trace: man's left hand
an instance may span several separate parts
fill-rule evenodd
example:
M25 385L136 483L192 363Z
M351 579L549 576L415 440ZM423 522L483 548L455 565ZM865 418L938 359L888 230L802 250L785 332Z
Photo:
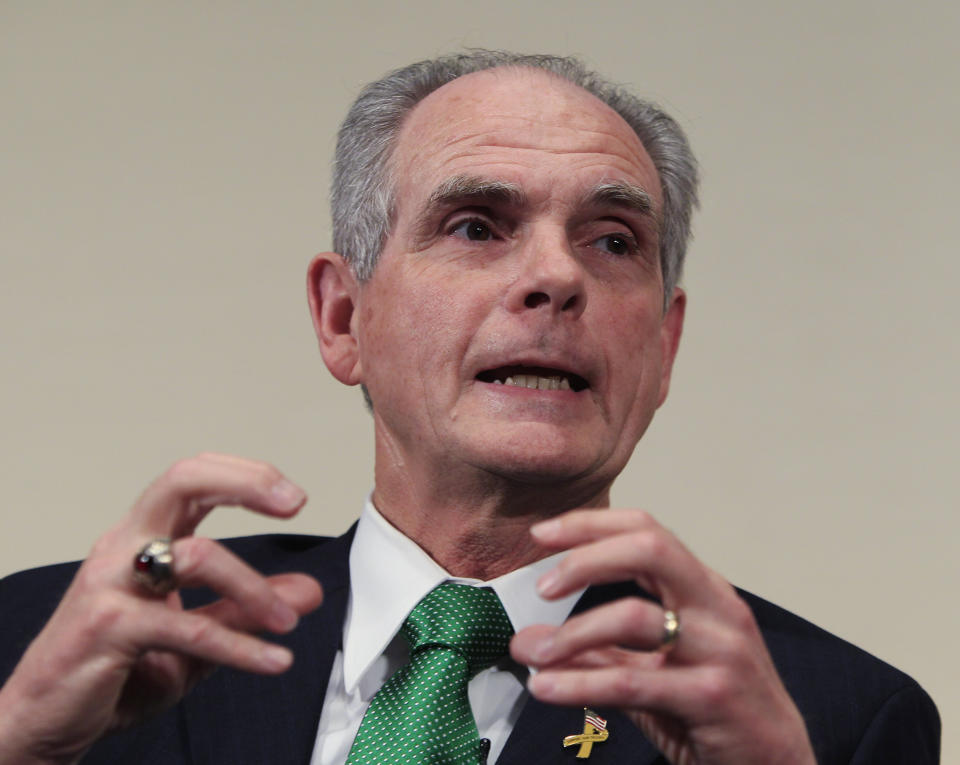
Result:
M569 618L561 627L535 626L522 630L513 640L511 651L516 660L539 670L529 680L529 691L541 701L563 705L620 706L674 765L706 765L764 763L815 763L804 722L776 671L751 610L727 581L696 559L678 539L642 510L575 510L531 528L537 543L555 550L569 549L570 553L538 582L541 595L552 600L593 584L632 580L661 602L627 597ZM680 623L680 634L668 651L663 649L666 610L674 611Z

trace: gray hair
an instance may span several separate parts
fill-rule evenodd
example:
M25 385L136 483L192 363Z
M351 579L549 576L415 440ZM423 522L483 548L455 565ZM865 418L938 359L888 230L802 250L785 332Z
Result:
M402 124L409 113L426 96L455 79L474 72L502 67L539 69L550 72L582 88L615 110L633 129L650 156L659 175L663 200L662 219L660 223L660 260L664 283L665 308L681 274L691 226L692 209L697 205L698 169L686 137L677 122L654 104L638 98L585 67L577 58L548 55L527 55L501 51L475 50L411 64L392 72L363 89L340 128L335 152L331 196L334 249L346 258L360 281L370 278L392 225L395 208L395 191L390 172L390 162Z

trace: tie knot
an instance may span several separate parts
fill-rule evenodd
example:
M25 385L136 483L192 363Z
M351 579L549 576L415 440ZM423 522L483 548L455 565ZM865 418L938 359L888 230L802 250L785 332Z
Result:
M508 653L509 641L515 631L496 593L490 589L446 582L432 590L414 607L402 628L402 634L410 645L411 655L427 647L443 647L455 650L466 659L471 677L489 666Z

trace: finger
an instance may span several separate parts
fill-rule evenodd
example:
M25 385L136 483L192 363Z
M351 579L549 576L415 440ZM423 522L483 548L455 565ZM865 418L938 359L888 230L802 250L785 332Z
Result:
M191 587L206 586L234 603L249 618L249 629L264 628L279 633L288 632L296 626L299 614L279 596L270 585L266 578L226 548L210 539L198 537L187 537L175 541L172 546L174 580L181 586ZM139 594L140 588L131 581L131 585Z
M323 592L321 584L314 577L301 573L286 573L271 576L266 579L278 596L282 599L301 616L311 612L320 606L323 600Z
M555 568L545 574L538 582L538 590L541 596L548 599L558 598L589 585L630 580L636 581L649 592L661 599L668 608L676 608L681 604L708 604L718 596L718 585L730 589L723 580L715 576L670 535L659 528L647 528L615 534L575 548L568 553Z
M614 647L653 652L661 647L664 635L664 609L656 603L638 598L624 598L571 617L559 627L547 631L531 628L522 631L514 637L519 661L541 668L570 661L572 657L591 650ZM650 667L661 664L664 656L658 653ZM689 649L693 637L685 634L685 647Z
M635 662L635 657L643 658L643 656L620 648L606 647L601 649L585 650L571 655L555 665L565 669L581 668L581 669L605 667L615 665L623 667ZM542 666L538 658L532 654L541 641L547 639L559 628L546 625L534 625L523 630L515 635L511 642L510 652L513 659L536 670Z
M304 574L289 573L271 576L266 580L277 596L298 614L302 616L316 609L321 603L323 598L321 585L314 578ZM239 631L249 631L258 629L258 624L233 601L222 599L194 610L190 613L214 619L229 629ZM193 657L180 657L182 670L186 673L185 689L189 689L197 682L210 675L217 667L216 663Z
M166 688L177 699L222 664L226 664L269 674L281 671L290 654L281 651L265 664L261 650L273 651L274 645L252 638L248 641L235 642L230 633L241 633L259 629L259 625L232 600L220 600L212 604L190 611L188 615L219 623L224 630L229 648L225 651L217 647L220 639L214 634L212 638L213 647L204 648L203 641L194 641L189 630L203 629L202 623L194 622L186 627L189 653L178 652L169 647L178 643L170 640L168 633L149 636L142 645L131 646L124 665L131 663L140 680L151 677L156 681L148 683L151 687ZM320 605L322 593L319 583L310 576L297 573L273 575L266 580L276 595L299 614L306 614ZM131 603L125 599L123 607L127 623L134 622L140 627L157 618L154 612L142 612L142 601L138 598ZM134 636L129 629L110 641L115 645L126 636L133 639L142 637L142 629ZM179 604L179 593L174 592L167 596L166 606ZM109 612L98 623L120 623ZM166 705L164 698L150 699L151 704ZM177 618L182 612L169 610L165 616ZM246 657L241 659L234 658L239 653ZM104 630L95 630L102 638ZM148 608L154 605L147 601Z
M549 520L539 522L531 527L530 532L539 543L552 549L566 549L616 534L647 529L656 529L665 530L654 518L651 514L639 509L602 508L569 511Z
M228 666L260 674L277 674L289 668L293 660L292 654L287 648L265 641L239 630L233 630L208 615L197 611L173 612L157 602L143 602L144 608L140 609L129 644L141 646L142 650L166 651L211 664Z
M306 499L306 494L269 463L216 454L202 454L195 457L178 461L150 485L135 505L131 521L140 531L159 536L177 537L190 535L209 511L218 504L235 504L269 515L287 517L295 513Z
M322 589L318 581L305 574L291 573L271 576L266 579L268 585L278 597L300 616L304 615L316 609L321 603L323 598ZM214 619L231 629L248 631L255 630L260 626L252 618L233 601L225 599L193 610L193 613L202 614Z
M669 714L685 719L698 719L693 715L709 713L710 700L716 697L713 682L709 672L693 668L625 669L617 665L594 669L546 669L531 675L527 683L530 693L542 702L563 705L612 706Z

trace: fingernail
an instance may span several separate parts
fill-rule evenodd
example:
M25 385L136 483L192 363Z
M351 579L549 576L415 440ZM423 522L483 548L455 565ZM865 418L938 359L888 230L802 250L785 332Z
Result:
M550 520L542 521L531 526L530 531L533 536L540 539L548 539L556 536L560 528L560 522L554 519Z
M306 496L302 489L301 489L286 479L282 479L271 488L271 495L279 509L292 510L302 504Z
M299 620L299 616L295 610L285 603L281 601L276 603L273 607L270 618L270 622L274 631L285 633L291 631L297 624Z
M539 579L537 585L538 593L543 597L549 597L558 589L557 586L560 576L558 569L552 569Z
M270 670L279 671L285 670L292 664L293 658L292 653L285 647L274 645L268 645L262 650L261 657L266 669Z

